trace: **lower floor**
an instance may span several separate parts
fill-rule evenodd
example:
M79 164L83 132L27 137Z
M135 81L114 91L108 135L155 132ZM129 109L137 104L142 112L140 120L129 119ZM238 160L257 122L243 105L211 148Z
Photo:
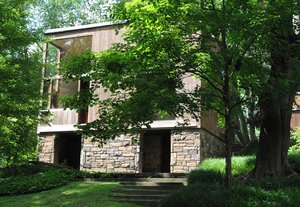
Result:
M181 130L176 129L164 130L148 130L141 134L137 135L122 135L113 140L108 140L104 145L100 146L98 142L93 142L89 139L84 139L79 135L73 132L65 133L61 132L49 133L41 133L39 136L39 160L45 162L57 164L63 164L81 170L90 171L124 173L186 173L196 168L204 158L219 156L223 155L225 150L225 144L221 139L203 129L192 128Z

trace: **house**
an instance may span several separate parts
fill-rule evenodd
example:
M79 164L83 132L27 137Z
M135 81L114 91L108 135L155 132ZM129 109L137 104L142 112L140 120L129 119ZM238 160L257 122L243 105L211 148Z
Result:
M176 127L179 120L171 117L165 120L157 120L151 125L151 129L145 129L144 133L140 134L136 136L136 141L133 141L132 136L126 135L119 136L114 140L108 140L107 143L100 147L89 139L81 137L76 131L75 124L82 124L93 121L97 118L97 107L91 107L78 113L69 109L64 109L63 105L60 101L60 97L66 96L83 89L89 87L89 83L79 81L73 82L67 82L61 79L61 75L58 72L59 64L60 60L70 55L79 53L86 50L99 51L103 51L111 47L113 43L119 43L123 41L122 36L123 30L118 24L106 23L100 23L89 25L57 29L53 29L46 31L46 35L50 37L51 41L45 45L43 56L45 63L43 85L43 92L48 98L48 102L44 103L44 109L48 111L52 114L50 124L45 124L41 123L38 127L39 143L38 155L40 161L58 164L65 164L74 168L87 171L113 172L120 173L185 173L189 172L198 166L202 160L208 157L223 155L225 148L224 140L220 136L220 132L217 126L217 115L211 111L199 121L190 119L190 124L183 128ZM201 83L200 81L188 75L184 80L185 88L192 88ZM99 95L100 99L104 99L110 95L102 88L95 92ZM120 29L117 34L116 29Z

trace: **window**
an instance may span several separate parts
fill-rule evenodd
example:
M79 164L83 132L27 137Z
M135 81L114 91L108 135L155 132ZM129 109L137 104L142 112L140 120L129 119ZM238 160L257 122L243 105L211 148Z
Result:
M62 75L59 70L59 66L61 59L62 59L70 55L78 54L87 50L91 50L92 44L92 36L84 36L80 37L53 40L50 44L49 42L46 53L46 63L44 75L44 87L43 89L44 95L47 100L44 104L44 108L65 108L61 101L61 97L73 95L75 93L79 90L79 81L68 81L62 80Z

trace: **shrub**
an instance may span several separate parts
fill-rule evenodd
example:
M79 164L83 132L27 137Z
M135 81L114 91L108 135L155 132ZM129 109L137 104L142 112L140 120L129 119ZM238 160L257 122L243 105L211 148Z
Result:
M298 153L289 153L288 160L289 158L289 163L290 163L295 172L300 173L300 152L296 152Z
M236 157L232 157L232 174L235 176L246 173L250 173L253 169L255 164L255 157L253 156L234 156ZM223 158L211 158L203 161L200 167L202 169L215 171L220 172L224 175L225 175L225 159Z
M218 207L223 207L228 206L227 199L228 195L224 188L220 185L216 184L202 184L199 183L192 185L182 189L166 197L161 201L160 206L163 207Z
M295 131L291 131L291 140L289 149L289 153L295 154L299 154L300 152L300 127L298 127Z
M27 193L37 192L53 188L60 186L65 185L70 182L83 177L83 175L81 172L68 168L56 166L37 163L32 163L27 165L13 166L5 169L1 169L0 188L0 195L22 194Z
M287 207L285 206L294 207L299 206L300 197L299 196L300 191L299 188L281 188L270 190L265 189L257 186L239 185L234 186L230 189L225 189L222 185L216 184L199 184L199 183L187 187L180 190L168 196L161 201L160 206L163 207L183 207L181 206L190 207L224 207L228 206L233 207Z
M217 183L222 184L223 182L223 175L218 171L201 169L197 169L190 172L187 176L187 180L189 185L197 183Z
M261 179L254 179L250 180L248 184L250 184L250 185L268 190L272 190L284 188L289 188L293 187L298 188L300 189L300 176L288 176L290 177L286 177L280 178L272 177Z

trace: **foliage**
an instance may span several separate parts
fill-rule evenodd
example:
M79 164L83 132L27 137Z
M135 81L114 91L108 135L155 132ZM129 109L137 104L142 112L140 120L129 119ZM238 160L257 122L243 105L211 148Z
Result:
M289 149L289 153L295 154L296 153L300 153L300 128L295 129L297 130L291 131L291 141Z
M187 175L188 186L189 185L197 183L217 183L222 184L223 182L223 175L218 171L207 169L209 170L201 169L197 169L192 171Z
M255 164L255 156L236 156L232 157L232 173L235 177L236 176L246 173L250 173L253 169ZM225 159L223 158L210 158L203 161L200 166L200 169L206 170L210 170L218 172L220 172L223 174L225 174Z
M177 207L185 206L190 207L224 207L222 206L239 207L243 206L246 207L274 207L297 206L299 201L299 196L296 195L300 193L299 188L284 188L272 190L266 190L262 188L258 187L253 187L245 185L233 186L232 189L226 189L222 186L214 184L209 185L199 184L195 184L197 185L192 185L175 193L174 193L162 200L161 205L163 207L170 207L168 206Z
M26 6L25 1L20 2L13 0L4 0L0 2L1 23L0 24L0 99L0 166L9 164L34 158L37 143L36 128L38 116L40 93L40 72L37 57L35 54L33 45L36 41L35 35L27 29L26 12L25 13Z
M117 1L93 0L66 0L62 1L54 0L31 0L32 3L29 9L29 13L30 27L33 29L47 29L65 27L95 23L106 21L110 20L109 9L112 3Z
M295 172L300 173L300 153L298 152L296 153L289 153L288 157L289 161L289 162L291 165L291 166Z
M68 168L50 165L46 164L32 163L33 164L28 164L13 166L6 168L0 170L0 195L23 194L27 193L38 192L49 189L68 184L70 182L83 177L83 175L81 172Z
M62 207L60 206L69 207L129 207L137 207L136 205L124 203L119 203L114 201L111 197L111 192L120 186L118 185L120 184L113 182L108 183L104 182L75 182L62 187L38 193L31 194L27 195L15 196L2 196L0 200L0 206L27 207Z
M243 182L236 180L231 189L225 189L222 185L211 180L213 182L207 182L203 179L204 182L197 182L189 186L170 195L161 201L161 207L169 207L167 206L178 207L184 206L191 207L220 207L224 206L237 207L243 206L248 207L256 206L257 207L273 207L298 206L300 200L298 195L300 192L300 176L292 176L279 179L278 178L256 179L252 179L246 182Z

